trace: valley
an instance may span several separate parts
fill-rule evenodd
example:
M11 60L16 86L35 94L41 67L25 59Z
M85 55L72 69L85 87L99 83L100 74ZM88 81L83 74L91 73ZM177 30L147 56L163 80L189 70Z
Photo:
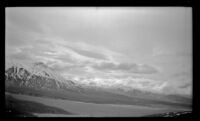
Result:
M38 97L25 95L17 94L6 93L6 95L9 95L18 100L28 101L40 103L44 105L53 107L58 108L65 111L69 112L76 115L77 116L95 117L139 117L147 115L155 114L160 113L164 113L172 111L187 111L188 109L183 110L185 109L166 108L160 108L143 106L131 105L107 104L103 104L87 103L74 101L59 99L48 98L42 97ZM52 113L47 114L43 113L44 114L36 114L42 116L47 116L51 114ZM65 116L64 114L62 115L58 114L58 116ZM57 117L55 113L52 114L52 115Z

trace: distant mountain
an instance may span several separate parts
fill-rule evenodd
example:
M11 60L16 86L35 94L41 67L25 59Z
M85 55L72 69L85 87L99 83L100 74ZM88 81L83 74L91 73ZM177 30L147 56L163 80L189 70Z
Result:
M117 94L124 95L130 97L145 99L158 100L174 102L178 102L182 103L191 104L192 98L187 97L182 95L174 94L173 95L165 94L157 92L154 92L150 90L144 90L136 88L135 88L132 86L127 86L120 83L116 83L119 79L113 78L102 79L93 77L77 78L79 77L71 77L70 80L72 80L78 84L79 84L79 86L83 88L87 88L95 90L101 90L112 93ZM132 79L131 78L120 79L127 82L127 79L129 81Z

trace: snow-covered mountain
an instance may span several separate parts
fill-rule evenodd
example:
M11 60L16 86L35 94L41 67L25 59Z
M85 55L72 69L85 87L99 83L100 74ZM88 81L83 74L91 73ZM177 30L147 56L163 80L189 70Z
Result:
M5 77L6 86L10 86L8 85L14 86L18 86L31 87L37 89L70 89L77 88L77 87L73 81L64 79L63 77L58 74L49 67L43 63L42 62L32 63L24 63L9 61L10 62L6 62Z

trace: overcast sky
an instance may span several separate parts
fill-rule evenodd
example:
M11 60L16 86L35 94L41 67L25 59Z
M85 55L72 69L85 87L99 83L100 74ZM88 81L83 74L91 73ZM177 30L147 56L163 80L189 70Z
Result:
M192 23L191 16L192 9L187 7L182 7L150 8L152 7L144 8L130 8L126 7L122 8L85 7L79 8L47 8L36 8L32 7L28 8L23 7L23 8L14 7L12 8L6 8L6 60L18 60L22 62L42 62L53 68L66 78L68 75L83 76L93 76L97 78L136 78L142 80L133 82L143 85L143 80L147 78L149 84L155 84L162 92L176 92L185 94L189 94L192 87Z

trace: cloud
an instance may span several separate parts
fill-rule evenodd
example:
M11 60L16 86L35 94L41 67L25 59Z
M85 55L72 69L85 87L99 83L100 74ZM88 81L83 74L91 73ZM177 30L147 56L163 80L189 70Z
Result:
M159 93L163 93L163 89L169 84L167 82L159 81L151 79L144 78L140 78L128 77L121 78L105 77L106 78L98 77L93 77L89 76L91 77L76 77L76 81L77 80L81 83L86 84L90 84L90 83L98 85L104 87L108 87L108 86L112 87L116 87L121 88L128 91L135 89L138 89L143 91L147 91Z
M187 83L185 84L178 87L180 88L187 88L191 86L191 83Z
M20 47L19 50L28 57L32 57L30 59L44 62L52 67L56 70L60 72L68 72L78 70L82 70L83 73L98 73L100 72L105 74L105 71L110 72L109 74L112 75L115 73L122 73L122 75L126 73L150 74L151 74L159 72L158 71L155 67L148 65L144 64L126 63L121 63L116 61L113 57L114 56L120 56L120 54L111 51L97 46L96 48L93 46L88 44L78 43L65 42L65 44L63 44L63 40L59 41L59 39L57 38L46 38L42 39L42 38L38 40L37 39L33 46L28 46ZM17 58L23 60L23 57L20 56L16 57L18 55L14 56L13 57L13 58ZM54 42L55 39L58 39L58 42ZM107 52L109 53L104 53Z
M86 56L92 58L103 60L107 60L107 56L106 56L103 54L93 51L84 50L73 48L69 48L76 52L80 54L81 55Z
M115 59L122 58L123 56L123 55L119 53L115 52L103 47L101 47L97 45L93 45L83 42L71 42L58 37L46 37L42 39L40 39L40 41L45 43L49 43L48 45L44 45L44 46L48 46L48 49L42 53L46 56L50 56L58 59L62 59L64 62L64 59L68 60L74 63L92 63L96 64L104 62L109 62L117 64L120 63ZM42 48L47 48L45 47L39 47ZM40 46L42 45L37 45Z
M118 58L123 58L124 56L120 53L110 50L104 47L98 45L94 45L81 41L75 42L71 42L63 39L59 39L58 44L70 49L71 49L76 52L82 55L99 60L105 60L109 61L113 63L119 63L115 60Z
M192 93L192 77L191 72L190 72L186 70L182 71L184 70L181 71L176 73L173 73L173 74L169 76L169 80L165 80L169 83L168 84L163 90L165 93L170 94L178 94L191 95Z
M168 85L163 88L163 93L168 94L176 94L187 95L191 95L192 93L192 85L190 84L184 84L184 83L178 86L179 85L174 85L170 83L168 83Z
M137 65L137 68L133 70L133 72L138 73L151 74L159 72L158 71L158 69L152 66L144 64L141 64Z
M127 63L123 63L117 64L106 62L104 62L100 64L93 65L93 69L94 68L98 70L115 71L122 71L131 73L135 73L150 74L156 73L159 71L154 67L149 65L143 64Z

